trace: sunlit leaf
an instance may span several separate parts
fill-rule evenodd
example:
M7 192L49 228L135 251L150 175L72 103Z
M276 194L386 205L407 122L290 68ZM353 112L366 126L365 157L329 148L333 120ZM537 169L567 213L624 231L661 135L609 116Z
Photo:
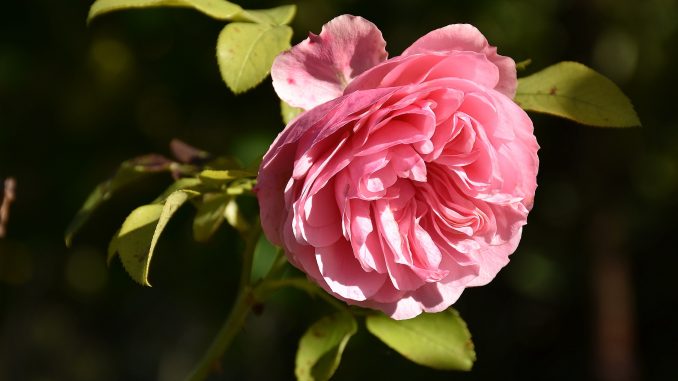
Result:
M158 221L163 210L163 205L157 204L152 204L139 207L130 213L124 222L118 233L111 242L109 248L117 252L125 269L134 280L142 284L147 285L148 266L150 262L149 250L155 229Z
M281 106L280 104L282 118L284 123L287 124L298 115L304 111L302 108L294 107L285 102L281 100Z
M226 26L219 35L217 46L217 57L222 77L230 89L235 93L241 93L257 85L269 74L274 58L282 51L289 48L293 30L287 26L280 26L235 22Z
M241 233L244 233L248 231L250 227L249 223L245 219L240 210L235 198L231 198L228 202L224 210L224 216L226 220L230 225Z
M205 242L211 238L211 237L221 225L225 218L224 213L227 204L233 197L222 193L216 194L208 194L204 195L202 200L197 206L197 212L193 224L193 231L194 239L199 242Z
M256 176L256 173L251 172L237 169L221 170L212 170L208 169L203 171L199 173L199 177L203 182L207 182L219 184L223 184L235 179L246 177Z
M579 63L573 62L560 62L532 75L519 79L515 102L525 110L545 113L569 119L582 124L603 127L625 127L640 126L640 121L630 101L612 81L591 69Z
M152 204L142 206L136 209L127 217L111 245L118 253L124 268L133 279L142 285L151 286L148 282L148 275L150 264L156 244L161 234L171 217L182 204L191 197L198 196L197 192L186 190L178 190L168 196L163 204Z
M195 9L210 17L221 20L231 20L243 11L241 7L237 5L224 0L96 0L91 7L88 16L88 22L100 15L115 11L128 9L156 7L186 7Z
M354 335L357 330L357 325L355 319L347 313L336 313L321 319L310 327L303 336L300 341L296 357L295 373L298 381L324 381L329 379L334 373L339 365L343 351L350 337Z
M246 178L237 179L230 183L226 190L228 194L233 195L239 195L251 192L256 183L256 179Z
M424 313L412 319L406 320L394 320L382 314L368 316L366 320L368 330L390 347L405 357L416 363L433 368L447 370L470 370L476 358L474 348L470 334L464 322L455 310L451 309L438 313Z
M65 242L68 247L71 246L73 237L89 219L94 211L104 202L109 199L117 191L121 188L127 185L154 173L171 171L172 161L160 155L146 155L122 163L113 177L99 184L89 196L67 228L65 234Z
M203 182L196 178L186 177L188 178L182 178L177 180L173 183L156 198L152 203L164 203L167 198L172 194L179 190L187 190L198 191L202 190L203 186Z
M245 10L235 18L238 21L249 21L263 24L280 25L288 25L292 20L296 12L296 5L285 5L269 9L253 10Z

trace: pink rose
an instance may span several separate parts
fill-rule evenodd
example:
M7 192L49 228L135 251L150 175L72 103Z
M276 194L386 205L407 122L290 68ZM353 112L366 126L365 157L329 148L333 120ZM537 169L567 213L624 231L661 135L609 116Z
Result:
M377 27L363 18L343 14L326 24L319 35L310 34L308 38L277 58L272 69L273 84L278 95L289 104L306 109L281 132L264 157L258 176L258 192L263 230L270 241L283 247L290 262L332 295L351 304L378 309L396 319L407 319L424 312L438 312L452 305L466 287L487 284L508 261L508 256L516 249L534 197L538 167L537 146L530 118L512 100L517 85L514 60L497 54L478 30L471 25L451 25L431 32L414 43L402 55L386 60L385 43Z

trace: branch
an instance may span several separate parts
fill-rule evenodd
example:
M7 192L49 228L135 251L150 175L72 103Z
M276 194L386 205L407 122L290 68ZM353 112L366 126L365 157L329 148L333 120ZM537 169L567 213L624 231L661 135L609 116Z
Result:
M9 220L10 207L15 198L16 180L11 177L4 180L4 195L2 199L2 203L0 205L0 238L5 237L7 225Z

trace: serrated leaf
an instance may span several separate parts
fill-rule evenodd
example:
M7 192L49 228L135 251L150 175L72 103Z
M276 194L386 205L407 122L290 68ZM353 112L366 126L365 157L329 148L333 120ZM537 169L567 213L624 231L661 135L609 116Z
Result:
M368 330L387 345L405 357L418 364L437 369L448 370L470 370L476 358L474 349L470 334L465 323L453 308L439 313L424 313L412 319L406 320L394 320L382 314L368 316L366 320Z
M312 325L301 338L296 356L295 373L298 381L324 381L329 379L334 373L339 365L343 351L348 341L357 331L357 325L355 319L347 313L339 312L321 319Z
M517 92L514 101L526 110L545 113L569 119L582 124L603 127L625 127L640 126L640 121L630 101L612 81L584 65L574 62L560 62L532 75L519 79Z
M280 106L281 108L281 115L283 120L286 125L297 116L304 111L302 108L294 107L285 102L281 100Z
M196 9L206 15L219 20L231 20L243 11L242 7L224 0L97 0L91 5L88 16L88 24L93 19L101 15L111 12L121 10L139 8L162 7L184 7Z
M109 247L117 252L125 269L132 278L139 283L145 285L149 285L147 281L148 267L150 260L149 251L150 245L154 232L163 209L163 205L155 204L141 206L135 209L125 220L117 235L113 239Z
M253 10L245 10L235 18L238 21L248 21L265 24L278 25L288 25L292 20L296 12L296 5L285 5L269 9Z
M224 212L227 204L232 197L225 194L206 194L197 206L197 212L193 222L193 231L194 239L199 242L205 242L211 238L211 237L221 225L225 219Z
M173 162L165 157L158 155L146 155L122 163L116 172L113 177L99 184L88 197L72 221L67 228L65 234L65 242L67 247L71 246L74 235L80 230L89 219L94 211L104 202L120 189L151 174L170 170Z
M143 285L149 286L148 275L150 264L157 241L171 217L181 205L191 197L197 196L197 192L186 190L178 190L168 196L163 204L153 204L141 206L133 211L126 219L112 245L116 248L124 268L133 279Z
M293 30L287 26L278 26L237 22L229 24L221 31L217 43L217 58L221 74L228 87L235 93L241 93L259 84L269 73L274 59L281 52L289 48Z

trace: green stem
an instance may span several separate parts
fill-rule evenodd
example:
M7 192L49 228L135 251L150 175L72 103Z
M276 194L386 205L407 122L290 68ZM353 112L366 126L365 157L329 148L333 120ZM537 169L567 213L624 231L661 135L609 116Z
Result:
M218 363L226 350L243 325L254 301L251 289L247 288L239 294L233 307L228 317L220 329L212 343L192 372L186 379L186 381L201 381L206 379L218 365Z
M239 285L239 289L242 290L250 285L251 279L252 266L255 248L261 233L261 225L258 218L253 223L245 239L245 248L243 252L242 265Z
M339 310L345 312L349 311L347 306L337 300L314 284L303 278L296 278L274 279L285 265L284 255L278 259L267 276L253 288L250 284L253 255L261 230L260 223L256 221L246 238L246 245L243 254L243 261L239 289L236 300L226 320L221 327L213 341L190 375L186 379L186 381L204 381L218 365L224 353L241 329L253 305L264 300L274 292L285 287L292 287L303 290L313 296L317 296Z
M286 268L287 259L284 253L283 249L279 248L276 253L276 258L274 262L268 272L264 278L265 280L273 279L277 277L282 274Z
M284 279L279 279L267 280L263 282L256 288L254 292L258 299L264 299L271 294L279 289L286 287L293 287L304 291L313 296L319 297L332 306L341 311L347 311L347 306L339 301L329 294L314 284L310 283L307 279L301 278L286 278Z
M213 371L234 338L240 331L251 309L255 302L254 294L250 285L253 257L257 242L261 233L261 227L258 218L253 224L245 239L245 247L243 254L241 272L237 297L235 302L227 318L216 335L213 341L190 375L186 379L186 381L202 381Z

